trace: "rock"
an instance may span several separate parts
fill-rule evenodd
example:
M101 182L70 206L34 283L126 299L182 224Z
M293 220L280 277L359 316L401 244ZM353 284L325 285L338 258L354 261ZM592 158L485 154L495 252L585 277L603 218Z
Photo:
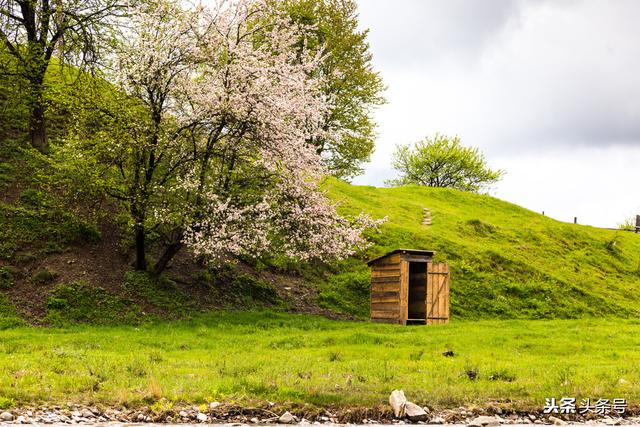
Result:
M427 413L424 409L417 405L411 402L405 402L405 414L408 419L415 422L420 421L426 421L428 417Z
M407 402L406 398L402 390L393 390L389 398L389 402L394 412L395 418L400 418L404 417L405 413L405 406Z
M469 422L468 427L496 427L500 425L500 421L497 417L483 416L479 416Z
M291 413L287 411L278 418L278 423L283 424L292 424L296 422L296 418Z
M145 421L146 416L142 413L139 413L137 416L137 421Z
M568 423L563 420L554 416L550 416L549 419L553 424L554 425L568 425L566 424Z
M446 357L451 357L455 356L455 354L452 350L448 350L442 353L442 355Z
M261 421L256 417L252 417L254 418L251 418L250 422L256 424L257 424Z
M202 413L198 413L196 419L201 422L206 422L208 420L208 416L206 414Z
M94 416L93 412L86 408L81 411L81 416L85 418L93 418Z
M218 408L218 407L222 405L220 402L212 402L210 403L209 404L209 408L210 410L214 410Z
M445 419L439 416L435 416L431 421L432 424L445 424Z
M8 422L13 421L14 417L10 412L4 412L0 413L0 421L3 421Z
M179 412L179 416L183 418L188 418L189 416L189 414L185 411L183 410Z

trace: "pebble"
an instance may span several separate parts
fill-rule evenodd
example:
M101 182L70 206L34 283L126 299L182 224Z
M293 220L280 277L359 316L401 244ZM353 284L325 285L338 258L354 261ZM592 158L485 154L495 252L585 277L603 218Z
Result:
M563 420L554 416L550 416L549 419L553 424L554 425L565 425L568 423Z
M0 420L6 422L13 421L14 417L13 416L10 412L4 412L0 413Z
M196 419L201 422L206 422L208 420L208 416L206 414L202 413L198 413Z
M427 420L428 416L427 412L419 406L411 402L406 402L404 408L406 417L410 420L415 422L418 421L423 421Z
M470 421L467 427L495 427L499 426L502 420L496 417L486 416L480 416Z
M221 406L221 403L216 401L217 402L213 402L209 403L209 408L210 410L214 410L220 406Z
M296 422L296 418L291 413L287 411L278 418L278 423L283 424L292 424Z

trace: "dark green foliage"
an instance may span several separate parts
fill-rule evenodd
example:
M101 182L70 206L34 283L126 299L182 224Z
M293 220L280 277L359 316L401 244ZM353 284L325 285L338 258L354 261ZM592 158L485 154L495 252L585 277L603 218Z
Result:
M17 313L15 308L4 295L0 293L0 330L3 330L16 327L23 326L24 322L20 318Z
M363 317L368 316L369 310L370 278L370 272L368 267L362 263L355 260L348 260L338 264L335 272L328 273L325 279L318 284L319 290L319 301L320 306L336 311Z
M9 289L14 286L14 281L15 269L9 266L0 267L0 290L5 289Z
M36 252L43 254L63 251L68 244L77 241L85 241L94 242L100 238L99 232L92 226L83 221L73 214L68 212L53 208L45 209L36 209L0 203L0 258L11 259L20 251L28 248L31 253Z
M385 88L380 74L373 69L372 57L367 40L368 30L358 29L357 3L353 0L287 0L281 3L288 14L296 22L306 25L311 28L304 42L306 48L318 51L321 47L326 58L317 71L326 79L322 91L335 103L326 118L326 129L336 132L340 137L315 140L311 141L323 155L328 167L334 176L349 179L361 173L363 164L368 161L374 147L375 133L375 123L372 116L373 109L385 102L382 93Z
M267 306L285 308L285 303L271 284L246 272L239 271L238 267L232 264L225 264L214 268L211 268L203 278L205 281L204 285L212 287L212 291L217 294L217 299L230 306L254 308Z
M56 279L57 275L55 272L51 272L47 270L41 270L36 273L31 279L34 284L43 285L51 284L55 279Z
M138 301L144 301L168 313L169 317L173 317L180 316L195 310L196 303L190 295L180 289L176 283L164 277L156 278L146 272L128 272L125 277L123 288L128 298Z
M75 323L88 323L98 325L132 324L139 323L142 318L142 312L138 305L133 301L120 298L101 288L92 287L80 282L59 285L53 290L47 302L47 313L44 321L51 326L64 326Z

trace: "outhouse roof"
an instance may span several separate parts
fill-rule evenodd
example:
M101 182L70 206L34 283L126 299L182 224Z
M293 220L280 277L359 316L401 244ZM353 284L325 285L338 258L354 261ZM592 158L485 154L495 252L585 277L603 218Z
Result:
M410 249L397 249L383 255L373 259L367 262L368 265L371 265L377 261L397 253L413 255L432 256L436 253L430 250Z

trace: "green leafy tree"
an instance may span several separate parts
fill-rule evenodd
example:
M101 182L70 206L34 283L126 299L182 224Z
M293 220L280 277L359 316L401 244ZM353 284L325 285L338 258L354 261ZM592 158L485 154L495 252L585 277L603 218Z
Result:
M26 80L27 84L29 115L29 133L32 145L39 150L44 152L48 150L48 141L45 114L46 110L45 93L46 85L45 76L55 54L59 59L64 59L76 65L91 65L97 63L101 57L100 51L101 41L107 32L111 18L117 15L124 6L123 2L116 0L0 0L0 48L15 58L15 65L8 72ZM6 68L2 72L7 73Z
M465 191L477 192L499 181L504 174L503 170L493 170L489 168L483 154L475 147L466 147L461 144L459 138L436 134L434 138L427 138L418 142L414 146L402 145L397 146L393 156L393 167L402 174L399 178L387 181L387 185L398 186L412 184L437 187L445 187L454 188Z
M348 179L362 173L362 164L368 161L374 148L375 130L376 125L372 117L372 110L386 101L382 96L384 86L381 76L372 67L372 57L367 40L368 30L358 30L357 3L353 0L285 0L282 5L293 21L306 27L305 40L300 42L301 47L309 48L324 55L324 59L317 71L324 79L322 90L333 105L325 116L324 124L325 136L309 139L324 159L327 166L333 175L344 179Z

